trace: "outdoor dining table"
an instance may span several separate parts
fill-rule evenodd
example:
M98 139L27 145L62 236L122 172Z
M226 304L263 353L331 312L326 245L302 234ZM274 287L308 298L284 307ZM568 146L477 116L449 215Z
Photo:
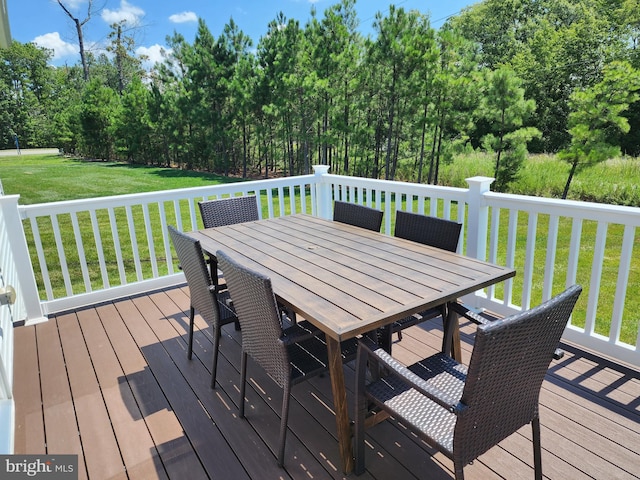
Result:
M370 332L407 316L442 304L514 276L514 270L414 242L305 214L297 214L195 231L188 234L201 242L203 250L213 256L219 250L224 251L243 264L270 277L277 301L316 326L326 334L330 374L342 471L349 473L353 468L351 435L340 342ZM457 328L457 322L447 328Z

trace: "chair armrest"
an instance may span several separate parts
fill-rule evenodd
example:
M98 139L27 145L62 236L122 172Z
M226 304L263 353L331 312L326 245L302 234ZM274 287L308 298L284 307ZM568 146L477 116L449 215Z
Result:
M447 307L454 311L458 314L463 316L468 319L477 324L487 324L492 322L492 321L480 315L474 311L460 303L456 302L450 302ZM553 354L553 360L558 360L564 357L564 351L558 347Z
M460 315L479 325L491 323L491 321L484 317L480 315L468 307L464 305L457 302L450 302L447 307Z
M437 388L415 374L391 356L383 349L379 347L371 348L373 345L368 339L359 341L358 350L358 361L363 361L360 355L366 355L376 360L385 367L389 373L395 375L408 385L415 389L433 401L452 412L458 414L463 412L467 407L456 398Z

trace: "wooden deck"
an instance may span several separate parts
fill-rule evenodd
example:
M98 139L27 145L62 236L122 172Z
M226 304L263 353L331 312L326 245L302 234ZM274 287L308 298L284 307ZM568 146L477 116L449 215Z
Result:
M241 334L230 325L223 328L216 390L210 389L211 332L200 318L191 362L186 357L189 298L185 288L175 288L57 315L47 323L15 329L15 377L16 426L15 453L79 454L79 478L100 479L124 478L139 479L320 479L345 477L336 466L339 462L329 378L321 377L293 388L284 470L276 466L275 452L277 445L281 391L257 366L249 364L250 387L247 391L247 420L238 418L238 389ZM552 364L541 394L541 412L544 477L551 479L640 479L640 373L565 345L566 357ZM367 472L356 479L453 479L452 463L389 419L368 431ZM533 479L531 433L528 425L465 469L466 479ZM406 330L402 342L394 344L394 355L407 364L432 353L441 345L441 324L434 321ZM463 354L467 360L471 350L473 326L462 326ZM353 367L348 364L344 369L348 385L353 383Z

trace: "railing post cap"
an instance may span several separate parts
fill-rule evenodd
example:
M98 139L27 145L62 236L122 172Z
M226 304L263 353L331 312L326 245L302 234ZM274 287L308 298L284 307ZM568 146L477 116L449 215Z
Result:
M494 182L495 178L491 177L479 176L475 176L473 177L467 178L465 179L468 184L477 184L486 183L490 184Z
M327 174L329 170L329 166L327 165L313 165L314 172L316 175L320 175Z

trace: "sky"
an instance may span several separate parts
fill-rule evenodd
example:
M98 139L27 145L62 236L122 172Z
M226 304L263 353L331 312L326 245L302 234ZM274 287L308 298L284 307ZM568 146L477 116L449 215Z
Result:
M130 30L134 37L137 53L146 55L151 63L161 60L161 49L166 47L166 37L178 32L190 43L194 41L197 28L198 18L202 18L216 39L231 18L245 34L252 38L255 47L260 39L267 31L268 24L281 12L289 19L298 19L303 29L310 17L311 8L315 7L319 19L323 18L324 11L340 0L114 0L93 0L92 16L83 28L85 47L99 53L109 41L107 36L113 23L126 19L127 25L137 27ZM54 53L51 63L56 66L77 64L79 60L77 35L74 23L55 0L7 0L10 27L12 38L22 43L33 42L37 45L51 49ZM376 12L387 13L390 4L409 10L417 10L430 16L432 27L439 28L448 17L456 14L466 6L473 4L475 0L356 0L356 9L360 23L359 30L365 35L372 33L372 25ZM87 18L88 0L61 0L74 17L82 21Z

